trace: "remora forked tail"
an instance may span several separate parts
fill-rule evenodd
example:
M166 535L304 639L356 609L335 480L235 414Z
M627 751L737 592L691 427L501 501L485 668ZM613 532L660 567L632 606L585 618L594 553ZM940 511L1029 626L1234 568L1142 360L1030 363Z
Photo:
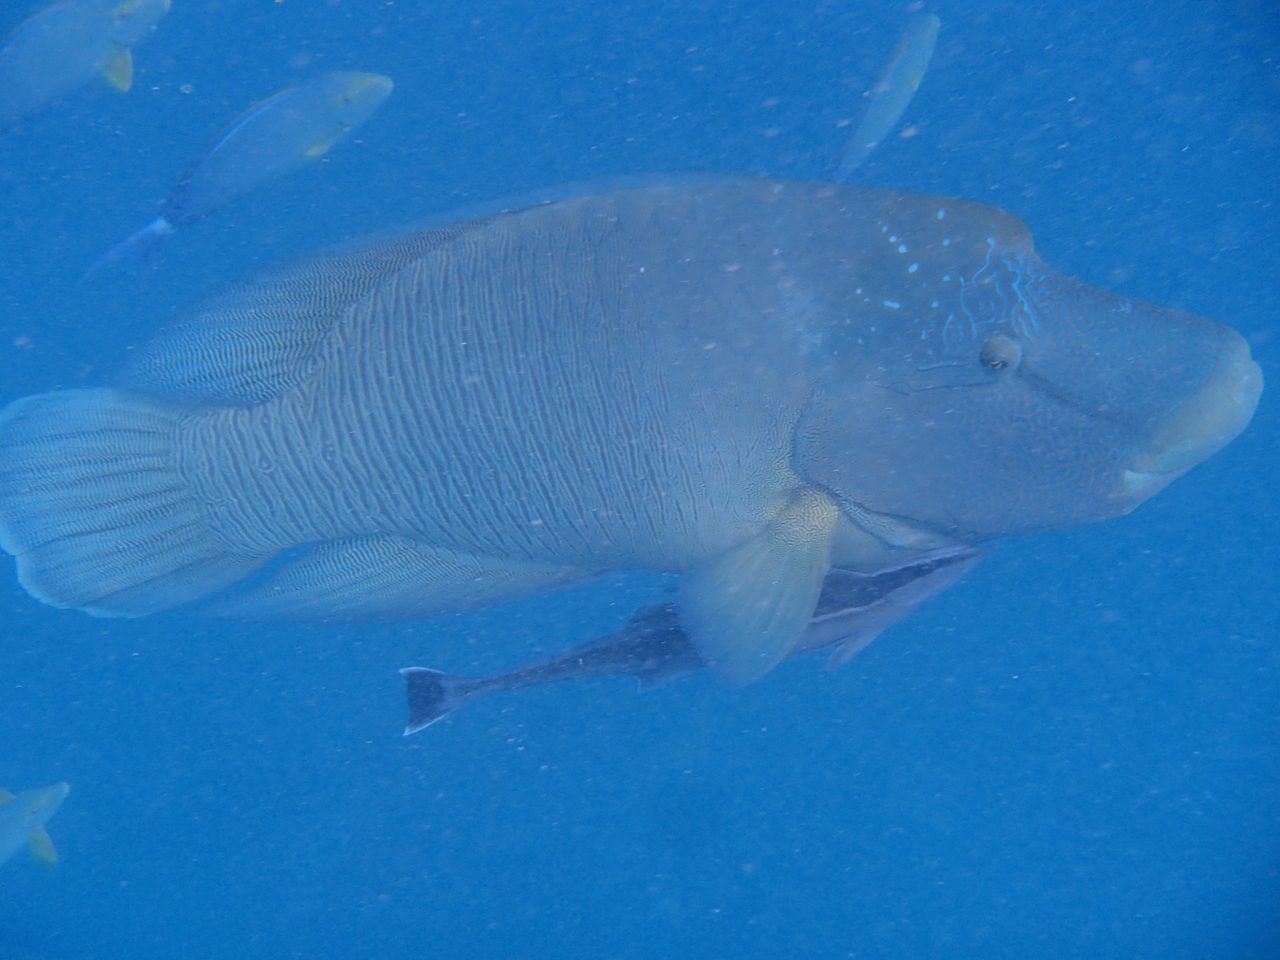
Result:
M175 461L171 447L185 417L182 407L109 388L48 393L17 400L0 412L0 546L16 558L19 581L35 597L56 607L78 608L99 616L139 616L195 599L238 580L262 564L268 557L235 554L208 526Z
M437 721L469 701L493 693L566 680L615 675L633 675L645 688L706 666L681 628L672 603L643 607L618 631L557 655L512 670L485 677L463 677L421 667L404 668L400 672L405 677L410 719L405 731L407 736Z
M406 694L410 716L403 735L408 736L438 721L462 705L487 691L479 688L484 686L483 681L473 678L462 677L423 667L409 667L399 670L407 683Z

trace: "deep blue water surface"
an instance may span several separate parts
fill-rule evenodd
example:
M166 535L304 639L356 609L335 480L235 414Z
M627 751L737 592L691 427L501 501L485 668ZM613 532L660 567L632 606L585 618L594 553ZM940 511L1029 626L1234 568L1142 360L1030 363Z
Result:
M833 675L798 661L743 690L693 676L639 696L626 678L561 685L484 701L407 740L397 667L415 663L484 672L601 635L671 585L636 575L481 613L392 626L253 626L173 615L106 621L40 606L0 569L0 783L16 790L67 779L74 791L50 827L63 859L55 872L20 857L0 869L0 956L114 960L316 958L1274 958L1280 954L1280 412L1273 386L1244 437L1124 520L1006 543L970 576ZM0 138L0 402L61 386L101 384L174 309L255 266L459 206L567 181L641 172L728 171L817 179L829 173L908 12L905 5L850 2L591 0L180 0L138 55L133 93L87 88ZM859 175L859 182L977 199L1023 216L1050 264L1103 287L1221 319L1243 331L1271 382L1280 384L1280 21L1273 0L1107 0L945 3L935 62L905 119L918 133L886 141ZM179 233L159 265L80 283L85 265L147 218L204 144L240 109L292 81L339 67L388 73L398 86L381 113L321 162ZM6 0L0 20L16 24L30 9Z

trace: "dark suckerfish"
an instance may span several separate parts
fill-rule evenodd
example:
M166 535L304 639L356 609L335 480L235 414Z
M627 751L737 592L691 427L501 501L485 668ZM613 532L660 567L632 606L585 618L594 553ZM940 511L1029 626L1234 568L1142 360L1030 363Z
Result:
M626 674L636 678L643 689L707 667L683 629L674 603L645 606L619 631L553 656L515 669L483 677L463 677L423 667L402 668L410 714L405 736L429 726L464 704L490 694L560 681ZM828 669L840 666L865 647L885 629L905 617L920 604L955 583L985 555L985 551L966 550L875 575L835 569L828 573L812 620L788 656L798 656L830 650Z
M39 600L104 616L138 616L198 600L211 612L258 619L406 619L497 603L628 568L680 573L676 615L702 661L734 684L757 679L791 652L810 623L831 568L874 574L1024 532L1086 524L1126 513L1230 441L1250 420L1263 384L1244 339L1221 324L1097 289L1054 271L1036 255L1026 226L1008 213L966 201L821 183L732 178L606 190L432 227L286 265L213 296L144 349L118 388L57 391L12 402L0 416L0 546L16 557L20 583Z

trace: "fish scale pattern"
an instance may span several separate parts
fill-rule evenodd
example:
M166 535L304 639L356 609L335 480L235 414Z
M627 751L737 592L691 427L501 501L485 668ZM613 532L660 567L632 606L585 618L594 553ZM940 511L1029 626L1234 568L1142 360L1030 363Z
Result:
M658 360L648 306L632 287L633 231L648 227L643 215L626 224L585 200L468 229L389 276L338 319L303 382L273 400L249 409L221 409L196 423L184 441L183 468L230 539L269 549L300 542L393 533L477 556L597 568L642 561L670 566L680 561L661 552L715 550L713 539L741 497L732 496L732 480L757 444L712 443L696 408L672 409L672 374ZM776 460L785 458L785 438L779 437ZM719 496L707 492L721 478Z

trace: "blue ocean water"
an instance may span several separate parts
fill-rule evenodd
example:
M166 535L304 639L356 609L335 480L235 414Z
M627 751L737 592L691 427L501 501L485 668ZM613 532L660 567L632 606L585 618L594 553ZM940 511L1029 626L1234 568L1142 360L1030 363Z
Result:
M834 674L798 661L741 690L695 675L638 696L626 678L559 685L486 700L407 740L399 667L414 663L482 674L612 631L671 583L636 574L482 613L382 626L255 626L171 614L107 621L41 606L0 572L0 783L16 790L66 779L74 790L50 828L63 860L53 872L19 857L0 868L0 957L97 958L699 957L1270 958L1280 956L1280 474L1277 402L1265 393L1252 426L1229 447L1122 521L1006 542L976 571ZM569 181L643 172L714 171L806 178L827 176L910 10L905 4L532 0L210 0L180 0L137 55L134 91L87 88L0 137L0 402L53 388L101 384L178 308L226 281L275 260L469 204ZM1024 217L1049 263L1099 286L1220 319L1244 332L1268 378L1280 383L1280 16L1271 0L930 3L943 22L933 65L903 122L860 172L858 182L982 200ZM378 116L319 163L179 232L158 265L80 282L86 265L153 214L192 158L240 109L291 82L337 68L387 73L397 88ZM32 10L8 1L0 11L14 25Z

